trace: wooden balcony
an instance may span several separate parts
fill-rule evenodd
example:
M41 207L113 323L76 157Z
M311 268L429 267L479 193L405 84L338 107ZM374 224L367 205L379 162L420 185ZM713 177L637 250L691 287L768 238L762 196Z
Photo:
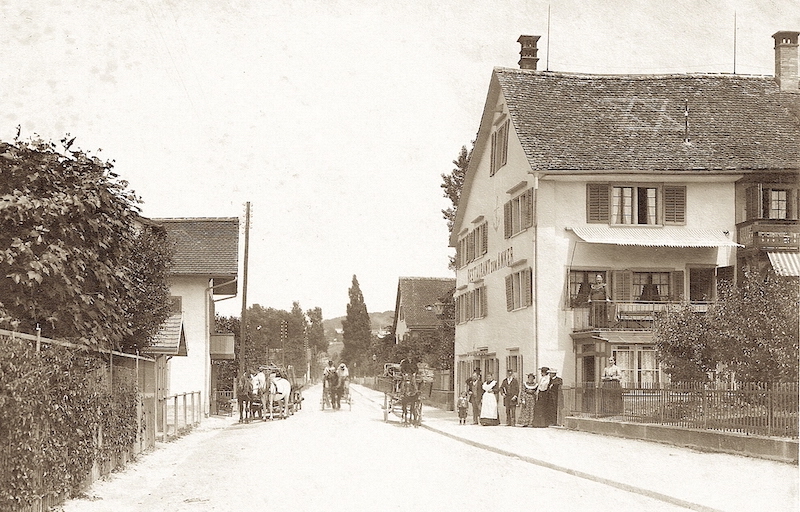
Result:
M800 223L795 220L765 219L757 219L737 225L737 241L744 246L744 250L772 251L791 250L795 251L800 250Z
M602 307L596 310L587 306L572 308L573 318L573 332L591 331L600 329L617 330L651 330L656 316L670 311L675 311L682 307L682 303L670 302L618 302L612 301L605 303L605 315ZM695 302L690 304L694 311L700 313L708 312L710 302Z

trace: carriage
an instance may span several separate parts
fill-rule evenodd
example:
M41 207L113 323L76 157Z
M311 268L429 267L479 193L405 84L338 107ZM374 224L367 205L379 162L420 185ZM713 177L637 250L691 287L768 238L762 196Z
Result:
M302 409L302 389L306 385L305 376L297 377L293 366L284 367L271 362L266 365L260 366L259 370L268 376L267 389L261 394L255 392L250 404L251 408L250 417L257 415L265 420L268 416L271 420L276 414L281 418L287 418Z
M339 405L346 404L349 410L352 410L352 400L350 392L349 380L349 371L346 377L342 378L336 378L333 383L328 377L323 377L322 383L323 387L322 394L320 401L320 407L322 411L326 408L335 409L334 404L334 394L339 392Z
M385 363L383 375L377 378L378 390L384 393L383 415L384 421L388 421L390 413L400 417L403 425L409 425L420 426L422 419L422 402L426 391L429 397L432 390L434 372L421 363L415 368L403 368L403 364L395 363Z

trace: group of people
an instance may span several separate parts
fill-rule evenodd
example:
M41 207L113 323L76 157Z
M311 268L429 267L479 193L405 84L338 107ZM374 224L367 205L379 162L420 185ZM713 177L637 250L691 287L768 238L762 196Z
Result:
M459 420L461 424L466 424L468 406L471 405L473 424L487 426L500 424L498 408L499 399L502 399L506 415L506 426L517 426L517 407L521 407L519 426L526 427L545 427L558 424L557 412L560 400L562 380L555 369L541 367L539 380L534 373L528 374L526 383L519 383L516 372L508 370L508 375L499 385L492 374L488 372L485 381L481 375L481 370L477 367L466 383L466 391L459 397L458 406Z
M346 396L349 376L349 371L345 363L341 362L338 367L334 365L333 361L329 360L323 371L324 392L328 393L331 406L335 410L341 409L341 403L342 397Z

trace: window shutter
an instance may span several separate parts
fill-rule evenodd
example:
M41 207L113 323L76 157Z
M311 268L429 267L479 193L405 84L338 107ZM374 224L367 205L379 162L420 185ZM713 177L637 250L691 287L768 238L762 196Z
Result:
M501 145L502 143L501 161L500 166L506 165L507 161L508 146L509 132L509 120L507 120L502 126Z
M507 239L511 237L513 228L512 223L512 202L510 201L504 204L504 237Z
M679 301L683 300L684 296L684 271L673 271L671 274L671 287L672 291L670 300L675 301Z
M761 195L759 185L755 185L746 189L746 216L748 220L761 218L761 205L760 201Z
M481 243L482 244L481 251L481 255L487 254L488 250L488 222L482 224L481 235L482 240Z
M522 296L523 294L522 300L525 306L532 306L532 268L527 268L522 272L522 276L523 286L524 286Z
M487 315L487 291L486 287L482 287L480 288L481 292L480 294L481 306L481 317L486 317Z
M490 176L494 175L496 171L496 163L497 141L497 131L492 134L491 146L490 165Z
M664 224L685 224L686 206L686 186L664 186Z
M589 183L587 186L587 222L592 223L608 223L609 219L609 187L605 184Z
M797 189L788 189L787 192L787 219L796 220L798 219L797 202Z
M461 298L462 297L459 296L455 297L455 314L456 318L455 319L456 323L461 323Z
M632 271L627 270L612 271L612 299L615 301L628 302L632 302Z
M533 189L531 188L526 191L523 195L525 201L523 213L524 217L522 229L527 228L533 226Z
M505 276L506 297L507 307L507 311L513 311L513 296L512 279L512 275Z

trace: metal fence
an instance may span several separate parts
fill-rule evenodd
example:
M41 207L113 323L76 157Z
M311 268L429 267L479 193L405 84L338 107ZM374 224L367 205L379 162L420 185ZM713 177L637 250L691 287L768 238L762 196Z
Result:
M798 400L800 388L797 383L754 383L738 384L716 383L660 384L621 387L618 383L585 383L573 388L564 388L564 409L569 415L611 418L621 421L667 425L695 429L704 429L736 433L794 438L798 438Z

